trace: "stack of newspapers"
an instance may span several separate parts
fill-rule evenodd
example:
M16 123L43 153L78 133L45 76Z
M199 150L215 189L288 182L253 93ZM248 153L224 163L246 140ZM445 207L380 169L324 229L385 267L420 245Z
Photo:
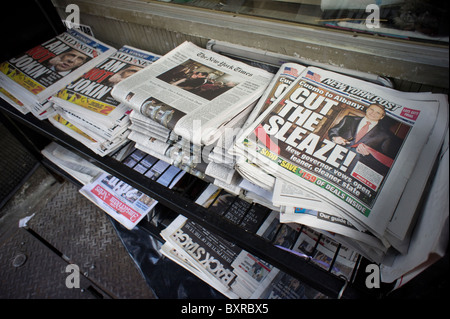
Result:
M269 263L219 236L215 235L196 223L180 215L160 234L166 241L161 249L162 253L199 277L229 298L293 299L316 298L326 297L306 284L275 267ZM338 276L350 281L355 267L360 256L354 249L339 243L333 239L333 234L325 232L320 233L309 227L294 223L286 224L279 224L279 211L270 211L257 204L246 204L246 200L240 197L229 193L210 183L197 199L196 203L204 207L209 213L221 215L248 231L253 232L279 248L289 251Z
M96 153L102 156L112 153L128 141L131 109L111 96L111 92L115 85L136 73L157 60L160 56L149 52L128 46L124 46L107 58L99 63L49 98L57 114L48 118L51 123L84 144Z
M189 42L185 42L180 45L140 72L117 84L112 91L112 97L130 107L133 111L130 116L132 124L129 139L136 142L136 147L152 155L202 178L208 177L215 183L236 193L239 191L236 180L240 176L234 171L235 158L229 155L228 150L232 146L236 136L256 102L262 94L273 77L272 73L234 60L211 51L200 48Z
M293 277L281 271L272 265L217 235L210 232L200 225L189 220L180 214L161 234L166 241L160 251L167 257L186 269L210 285L225 296L231 299L310 299L327 298L324 295Z
M426 236L420 244L428 246L419 258L405 266L402 271L414 264L418 266L437 250L442 254L442 244L449 235L444 226L448 221L448 196L442 194L442 189L448 190L448 183L441 181L439 173L448 171L448 97L442 94L422 93L406 93L322 69L291 64L283 64L249 117L244 129L235 142L231 153L239 157L236 168L245 179L242 185L255 200L280 211L280 221L284 223L298 223L333 233L370 260L392 266L398 256L414 256L419 247L412 244L417 233L414 229L429 227ZM433 213L435 223L427 222ZM433 212L426 209L427 205L435 207Z
M23 53L0 64L0 96L25 115L30 112L39 119L45 119L55 114L54 113L48 98L116 51L115 49L75 29L71 29Z

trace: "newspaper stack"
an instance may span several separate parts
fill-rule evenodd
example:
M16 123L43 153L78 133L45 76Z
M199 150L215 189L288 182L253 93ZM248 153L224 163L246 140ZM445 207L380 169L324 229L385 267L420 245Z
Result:
M152 155L168 162L200 177L209 177L216 183L238 193L236 178L240 176L234 172L234 157L228 154L228 149L232 146L234 139L257 100L263 93L273 76L271 73L228 58L214 52L200 48L189 42L185 42L162 57L155 63L118 84L112 91L113 97L134 109L130 116L132 123L129 138L136 142L136 147Z
M258 193L257 189L268 204L279 208L281 222L294 222L335 233L370 260L389 263L389 257L407 253L414 225L418 217L417 208L443 144L444 138L448 131L448 100L446 95L426 93L405 93L317 68L299 66L300 71L291 84L278 91L278 96L274 94L276 87L286 76L286 67L291 69L293 65L283 65L268 89L274 101L266 109L257 107L250 117L253 121L236 140L233 152L241 157L236 168L248 182L250 192ZM439 212L448 220L448 206ZM440 227L437 237L443 232Z
M46 119L54 113L47 99L59 90L80 76L95 65L102 61L117 50L75 29L71 29L31 49L20 55L0 64L0 95L14 107L24 114L31 113L39 119Z
M324 298L325 296L258 257L248 252L219 236L213 234L201 226L180 215L160 234L166 241L161 249L162 253L172 260L193 273L229 298L276 299L283 299ZM273 211L268 214L263 214L264 218L256 217L253 210L257 208L242 204L241 198L222 190L214 185L210 184L197 199L196 203L206 208L209 213L222 215L234 223L253 233L266 239L278 247L299 255L320 267L336 275L350 280L359 255L356 251L333 240L333 235L324 231L320 233L308 227L295 224L279 224L279 212ZM243 226L247 217L253 220L259 219L258 226L254 228L253 222Z
M161 252L167 257L186 269L210 285L225 296L231 299L265 298L269 299L308 298L324 298L320 293L302 284L292 277L282 272L273 266L224 239L211 233L203 227L179 215L161 234L166 241L161 248ZM300 285L290 287L285 284L295 281ZM294 290L302 287L302 294ZM280 287L284 287L284 292L280 291ZM274 291L278 291L279 295L275 295Z
M96 153L102 156L112 153L128 141L130 121L129 115L131 111L129 107L115 100L111 95L112 88L123 80L139 71L157 60L159 56L149 52L124 45L122 48L53 95L50 99L57 114L48 118L50 122L57 127L81 142Z

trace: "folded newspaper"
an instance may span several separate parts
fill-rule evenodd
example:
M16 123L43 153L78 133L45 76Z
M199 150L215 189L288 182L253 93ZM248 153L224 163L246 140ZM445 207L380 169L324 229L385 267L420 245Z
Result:
M324 295L302 283L291 276L284 273L258 257L251 254L228 241L210 232L203 227L179 215L161 234L166 241L161 248L162 254L186 269L210 285L225 296L231 299L241 298L246 299L280 299L303 298L326 298ZM286 285L279 281L281 275L289 283L294 285Z
M89 70L49 98L57 114L49 117L51 123L84 144L96 153L102 156L109 154L128 142L130 120L129 115L132 109L115 100L111 95L111 91L116 84L157 60L160 56L149 52L128 46L124 46L106 59Z
M0 95L20 111L25 114L30 112L40 119L44 119L51 115L51 103L46 102L49 97L116 51L114 48L75 29L71 29L23 53L0 64Z
M107 173L104 173L97 177L80 189L80 193L86 197L112 217L128 229L134 228L151 210L157 203L159 202L121 180ZM174 167L169 168L170 165L162 161L155 160L146 174L144 175L171 189L185 173L179 169Z
M446 95L426 93L417 94L400 92L317 68L310 67L301 69L288 86L283 88L267 108L256 109L249 118L254 119L237 139L233 153L242 156L236 168L242 175L264 189L273 191L278 184L273 199L284 213L282 218L286 221L302 220L305 224L348 236L352 233L357 234L356 238L377 249L379 258L391 244L400 252L405 253L411 230L417 217L416 210L442 144L448 124L448 103ZM284 73L286 64L275 77L267 91L273 91ZM295 214L295 208L315 210L315 214ZM289 182L298 190L293 192L286 186Z
M164 56L157 62L114 87L112 93L114 97L133 109L130 115L130 133L128 138L136 143L136 147L145 152L178 167L194 175L212 182L239 194L238 180L239 176L234 168L235 158L229 155L228 151L255 104L273 76L271 73L233 60L210 51L199 48L191 43L186 42ZM190 131L184 135L180 132L186 127L190 125ZM211 138L206 141L206 136L213 131ZM200 138L197 144L193 138Z
M177 135L196 145L208 145L217 140L224 131L230 121L260 97L274 75L259 68L253 67L205 49L200 48L189 42L184 42L139 73L132 76L115 86L112 92L112 96L135 110L172 130Z

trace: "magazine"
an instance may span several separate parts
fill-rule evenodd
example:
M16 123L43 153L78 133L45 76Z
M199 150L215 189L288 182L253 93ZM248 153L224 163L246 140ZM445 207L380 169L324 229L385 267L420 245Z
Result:
M40 119L46 118L50 105L45 103L48 98L88 70L114 53L116 49L95 39L75 29L71 29L23 53L0 64L0 72L1 84L0 95L13 105L24 113L31 112Z
M113 97L153 120L172 130L177 134L196 145L208 145L217 140L224 131L229 121L260 97L273 77L272 73L242 63L205 49L200 48L189 42L185 42L140 72L128 78L115 86L111 93Z

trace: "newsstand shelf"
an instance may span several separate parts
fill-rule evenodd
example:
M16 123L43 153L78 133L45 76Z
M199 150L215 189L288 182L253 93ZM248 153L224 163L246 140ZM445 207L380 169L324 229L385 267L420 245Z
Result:
M372 293L363 288L346 281L320 268L303 258L278 248L265 239L247 231L219 215L208 213L206 209L180 194L153 181L109 156L102 157L97 155L84 145L58 129L46 120L42 121L29 114L24 115L3 100L1 100L2 119L8 121L13 125L14 133L28 148L32 147L37 148L35 140L43 137L49 141L53 141L85 158L99 167L157 200L161 204L201 225L252 253L298 279L330 297L336 299L340 294L342 298L359 298L374 297ZM23 131L23 126L38 134L32 136Z

